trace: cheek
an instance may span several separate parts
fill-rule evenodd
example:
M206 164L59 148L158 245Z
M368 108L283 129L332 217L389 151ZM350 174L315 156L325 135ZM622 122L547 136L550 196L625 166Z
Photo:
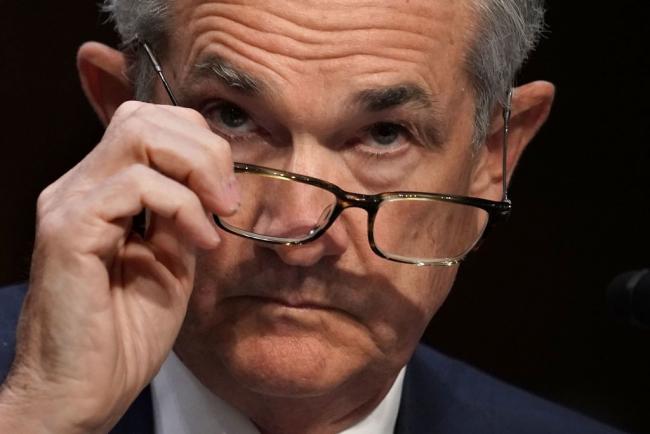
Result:
M220 318L215 317L216 309L222 299L232 294L241 278L239 271L243 264L249 263L254 260L253 243L241 238L220 232L222 241L217 249L210 251L202 251L197 254L196 269L194 285L188 308L188 317L191 317L194 327L200 329L210 329Z
M401 358L407 360L412 350L419 340L429 322L447 297L456 275L457 267L407 267L407 271L392 277L400 293L383 298L381 304L376 305L377 312L373 316L370 326L380 338L385 347L381 349L386 352L395 352L401 354Z

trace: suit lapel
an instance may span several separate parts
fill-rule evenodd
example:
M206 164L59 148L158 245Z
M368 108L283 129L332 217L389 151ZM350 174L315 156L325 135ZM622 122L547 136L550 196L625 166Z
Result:
M150 387L148 385L142 392L127 411L122 418L110 433L113 434L155 434L154 429L153 407Z
M444 369L444 365L439 361L436 353L418 346L412 358L407 366L398 416L395 430L395 434L446 434L460 432L450 428L449 421L449 415L454 413L456 403L448 387L440 378L438 370Z
M417 400L417 390L412 390L416 385L409 365L407 368L405 377L397 420L395 428L395 434L419 434L427 432L421 429L422 418L420 417Z
M407 367L402 391L402 395L395 430L395 434L419 434L427 432L423 427L422 407L423 403L418 401L423 398L420 395L419 379L419 375L420 367L417 362L416 358L412 358Z

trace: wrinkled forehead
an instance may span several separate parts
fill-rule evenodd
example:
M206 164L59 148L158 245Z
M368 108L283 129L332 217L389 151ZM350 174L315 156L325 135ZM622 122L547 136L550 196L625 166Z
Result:
M174 15L182 19L208 8L221 6L222 10L229 8L236 8L241 11L254 10L260 13L259 18L262 22L267 14L286 19L297 24L310 28L334 31L339 31L364 25L381 26L382 22L390 26L406 21L413 25L411 18L419 17L421 26L410 30L423 33L433 29L427 24L427 20L440 18L448 20L471 14L472 0L169 0Z
M217 0L176 0L173 4L171 45L183 52L184 61L196 58L209 44L218 45L222 51L254 60L265 56L279 58L297 68L303 63L320 63L322 68L329 64L339 68L344 60L388 60L455 69L460 67L471 38L472 16L467 0Z

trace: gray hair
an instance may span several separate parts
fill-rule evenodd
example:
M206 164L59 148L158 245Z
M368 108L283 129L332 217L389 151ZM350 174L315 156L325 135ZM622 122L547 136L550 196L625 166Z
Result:
M487 134L490 124L492 114L497 104L505 108L509 90L514 84L516 76L526 60L537 44L545 28L544 19L544 0L472 0L472 4L477 16L474 40L470 47L466 62L466 71L474 88L476 109L475 118L474 141L475 146L480 146Z
M493 112L497 104L505 107L507 94L524 62L535 47L544 29L544 0L469 0L469 4L476 16L473 39L465 63L465 68L475 93L475 124L473 140L475 146L479 146L484 140L487 134ZM131 45L138 37L148 41L156 51L164 55L170 15L170 0L104 0L103 10L108 13L125 46ZM135 84L136 98L143 100L149 99L152 86L153 72L147 64L147 59L142 55L135 55L129 73Z
M151 99L152 86L155 76L146 56L135 45L138 40L147 41L158 55L164 55L166 51L168 31L168 25L170 18L170 0L103 0L102 10L107 13L121 39L123 47L130 56L128 74L135 87L135 99L143 101L147 101Z

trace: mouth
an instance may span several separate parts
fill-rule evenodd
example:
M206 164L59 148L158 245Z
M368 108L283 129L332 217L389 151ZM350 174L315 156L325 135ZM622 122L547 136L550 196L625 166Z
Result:
M277 306L291 309L308 311L313 310L338 310L324 303L302 300L295 298L286 298L267 296L255 296L241 296L240 298L249 300L254 303L258 303L272 305L277 305Z
M333 321L339 324L347 324L356 327L364 324L363 318L356 315L350 310L346 308L346 304L341 305L324 297L319 296L311 291L309 296L306 292L296 291L278 291L274 293L262 293L260 289L243 294L231 295L219 303L226 317L236 322L241 321L253 320L256 324L263 324L271 330L281 330L285 326L296 327L300 329L321 330L325 324L329 324Z

